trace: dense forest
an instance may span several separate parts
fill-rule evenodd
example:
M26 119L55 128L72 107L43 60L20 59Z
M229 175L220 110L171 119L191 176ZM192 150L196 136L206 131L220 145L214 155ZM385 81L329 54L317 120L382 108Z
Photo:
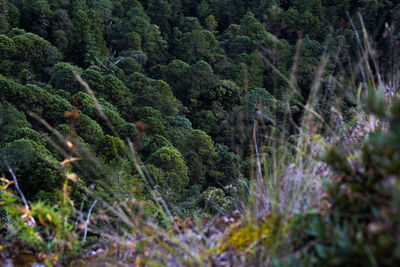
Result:
M385 186L375 185L387 177L395 179L385 182L398 185L399 169L399 110L396 105L397 90L400 53L400 2L393 0L245 0L86 0L0 0L0 173L4 184L0 189L0 227L4 237L14 237L48 253L58 251L60 258L46 258L46 264L55 264L67 251L79 251L74 245L52 243L52 239L67 238L54 234L87 219L83 243L94 244L106 238L100 234L108 224L113 224L114 234L125 237L129 222L107 209L117 203L119 215L127 213L123 203L132 199L141 203L143 218L164 229L180 220L215 218L232 214L251 217L258 230L247 225L238 230L244 237L228 234L225 244L209 253L216 259L236 246L243 251L259 235L265 244L262 251L248 261L230 256L228 265L211 260L213 266L290 265L301 258L305 266L316 264L346 265L352 263L388 266L400 261L398 217L389 215L396 210L392 191ZM39 227L40 242L29 235L29 225L22 220L10 230L10 218L20 217L15 206L21 194L31 209ZM266 246L275 242L281 244L291 257L266 260L258 255L268 255ZM314 168L311 175L324 178L309 183L280 177L297 177L300 166ZM372 119L375 127L360 130L360 135L383 131L369 141L348 132L363 123L368 126ZM85 239L91 211L116 220L98 222ZM270 239L262 239L266 217L281 230ZM60 214L71 220L58 219L60 225L69 224L47 235L46 216L54 224ZM163 258L160 264L171 266L201 266L178 258L174 263ZM309 217L299 219L293 215L313 210L320 210ZM343 221L339 214L354 214L353 220ZM269 194L266 204L257 198L262 193ZM387 233L371 239L368 232ZM313 150L325 143L324 152ZM300 241L287 239L295 233ZM11 186L17 179L20 189ZM305 154L313 158L305 163ZM327 209L332 209L331 215L324 215ZM136 217L139 208L132 208ZM351 189L343 190L347 182ZM306 231L298 225L308 225ZM331 182L341 176L338 183Z

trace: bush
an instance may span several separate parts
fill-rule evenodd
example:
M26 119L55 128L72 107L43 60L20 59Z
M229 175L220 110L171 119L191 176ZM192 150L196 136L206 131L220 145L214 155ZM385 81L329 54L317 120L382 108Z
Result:
M140 140L139 132L138 131L136 127L133 123L125 123L124 125L117 129L118 133L119 134L121 139L125 141L125 140L129 139L133 144L138 144Z
M53 87L57 89L61 89L69 92L72 94L74 94L81 90L81 86L75 78L73 74L75 71L78 75L82 73L82 69L76 66L72 65L71 64L62 62L55 65L50 71L51 75L50 82Z
M0 127L0 144L4 143L5 140L12 137L15 132L16 131L21 128L28 128L32 126L26 119L25 114L17 109L10 103L5 101L4 103L0 103L0 118L1 122Z
M155 181L161 190L166 190L167 188L173 192L170 196L171 200L177 199L187 185L189 181L188 174L188 169L182 156L179 151L174 148L170 146L165 146L152 153L146 162L161 170L162 175L154 177Z
M58 171L53 166L58 162L44 146L28 139L18 139L6 144L2 151L7 163L14 169L19 178L23 191L28 199L32 200L40 190L47 192L54 192L61 184L62 178ZM6 167L3 163L0 167L6 173Z
M111 160L117 156L122 156L123 152L123 142L117 137L116 137L106 134L99 142L97 145L97 151L102 155L105 157L106 161L110 161Z
M328 262L333 265L358 265L394 266L400 264L398 227L400 221L397 211L400 204L400 186L399 182L400 166L398 159L400 158L400 103L397 99L390 113L381 112L382 119L388 119L390 126L387 132L378 131L369 135L365 140L358 157L352 159L345 151L349 148L353 148L353 152L357 150L358 145L354 144L345 150L341 145L329 149L326 155L326 161L335 172L335 179L329 186L327 200L332 208L325 211L326 215L314 215L304 216L303 227L301 236L305 246L302 254L309 262L317 265ZM376 98L371 101L376 102L380 98ZM310 244L307 240L313 240Z
M77 134L82 137L85 141L86 142L90 144L95 144L101 140L103 138L104 134L102 129L98 123L86 115L84 114L80 114L80 116L77 122L76 129Z

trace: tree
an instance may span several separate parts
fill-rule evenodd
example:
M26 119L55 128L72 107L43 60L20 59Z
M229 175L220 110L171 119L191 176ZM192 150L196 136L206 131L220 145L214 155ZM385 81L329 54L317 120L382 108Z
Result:
M238 182L238 180L242 178L241 169L241 160L238 155L234 153L229 151L229 149L226 145L220 144L216 144L216 151L218 155L216 163L216 168L220 171L224 173L224 180L219 182L225 185L232 183Z
M160 80L155 87L155 91L160 95L160 104L158 109L165 115L163 116L173 116L177 115L178 111L178 102L174 95L170 86L165 82L161 80Z
M256 43L250 37L241 35L235 38L230 42L228 49L229 54L232 58L236 58L238 56L243 53L250 54L255 51L257 47Z
M74 109L70 103L66 100L63 98L59 96L53 96L53 101L48 101L51 102L48 106L44 108L43 117L52 125L57 125L57 124L65 122L65 112L73 111Z
M190 67L188 64L183 61L179 60L174 60L168 64L162 71L163 80L165 80L168 84L172 86L173 93L182 101L183 97L186 93L185 93L188 89L189 84L188 79L189 79L188 74Z
M57 63L61 56L57 49L51 45L48 41L37 35L30 33L26 33L23 31L16 30L12 32L12 38L16 48L15 58L18 62L19 68L14 70L16 72L23 72L23 82L29 82L25 74L29 71L35 74L39 78L43 79L44 81L48 80L50 74L50 70L53 65Z
M163 175L160 177L155 177L155 181L159 187L159 189L164 191L167 188L173 192L172 197L176 199L183 191L183 190L187 185L189 181L188 175L188 169L182 156L179 151L171 146L165 146L152 153L147 161L147 162L160 169L163 171Z
M216 20L220 22L220 27L221 31L225 30L229 25L233 24L238 23L238 18L241 18L244 14L245 11L243 5L248 3L247 1L243 1L221 0L211 0L207 2L209 2L210 8L212 12L211 13L215 16Z
M135 99L132 93L125 85L125 84L112 74L107 74L109 75L104 76L103 82L104 90L103 94L101 94L104 98L119 109L123 117L128 118L130 113L132 112L132 104Z
M20 19L21 13L19 9L12 3L9 2L8 5L8 22L10 26L10 28L18 27L20 23Z
M148 16L147 16L139 2L135 1L135 3L130 3L130 8L126 9L124 6L126 12L123 16L123 19L117 21L113 26L110 35L113 41L112 43L118 51L129 50L133 50L129 46L127 35L129 35L133 32L135 32L141 37L141 46L151 62L152 65L165 61L164 49L166 48L166 42L162 37L158 26L151 24Z
M151 86L150 81L145 75L141 73L135 72L135 73L129 76L125 84L130 90L134 95L144 95L147 91L151 90Z
M166 123L168 139L176 148L181 149L182 145L182 140L185 140L187 135L193 130L191 122L186 118L182 116L175 116L173 117L170 116L166 117Z
M9 26L8 17L8 5L6 0L1 0L0 3L0 33L5 33L8 31L10 24Z
M73 94L77 93L81 88L80 84L79 84L74 76L74 72L78 74L82 74L82 69L76 66L72 65L71 64L62 62L57 64L51 69L50 74L51 72L51 77L50 82L53 87L57 89L61 89L69 92Z
M83 11L79 10L75 15L73 19L72 38L72 48L71 53L73 53L74 62L79 65L87 67L91 65L95 62L95 57L100 57L100 52L96 45L96 41L91 30L91 22L87 14ZM101 42L101 40L98 41Z
M225 196L225 194L222 189L213 187L210 187L206 189L208 190L203 191L199 197L196 202L197 202L196 205L204 210L205 212L213 214L217 213L222 214L226 213L228 211L232 211L234 208L234 199L230 197Z
M206 0L201 0L196 9L197 11L198 16L202 22L203 21L204 21L206 17L210 15L211 11L208 4Z
M170 26L169 25L168 20L171 19L172 14L171 5L167 0L149 0L148 5L148 9L147 7L148 14L151 18L152 23L156 24L156 25L160 26L161 30L161 32L166 33L170 30Z
M244 149L249 147L251 141L253 126L256 119L260 119L261 117L263 123L258 124L258 131L261 133L267 134L267 126L273 123L274 119L272 110L274 110L274 106L279 106L278 102L274 98L265 88L254 88L246 95L241 100L241 105L234 108L230 116L229 123L229 127L226 128L226 134L232 138L237 153L243 156L248 151ZM257 135L262 137L262 134Z
M130 123L126 123L117 130L120 137L123 141L129 139L133 144L138 145L140 141L140 136L138 130L135 125L136 124Z
M211 137L207 135L204 131L200 130L193 130L187 137L185 141L184 140L184 145L183 150L186 152L195 152L198 156L201 162L209 168L213 168L217 154L215 150L214 143L211 138Z
M116 137L106 134L100 140L97 145L97 151L100 155L104 156L106 161L108 162L115 158L117 156L122 156L123 154L123 141L117 137Z
M96 106L94 105L90 105L81 110L83 111L82 112L87 115L92 119L99 123L105 133L109 133L110 134L114 132L112 131L121 127L126 123L124 119L120 116L118 112L104 105L101 105L102 110L104 115L105 115L108 120L108 122L100 115L98 110Z
M132 121L136 121L140 120L141 121L149 126L147 133L152 134L159 134L164 136L166 133L165 122L162 116L161 112L151 107L146 106L144 107L136 108L134 109L134 113L132 115Z
M142 65L137 62L134 58L128 57L127 58L123 58L119 64L118 65L123 71L127 76L132 74L136 72L140 72L142 69Z
M100 53L100 55L106 55L108 51L105 40L104 41L103 34L103 20L102 18L96 10L90 9L87 15L90 22L90 32L93 37L95 42L95 46L98 50Z
M306 1L302 0L294 1L294 5L288 9L284 15L285 21L288 27L289 32L289 37L293 40L297 39L300 32L302 32L307 35L314 39L319 37L321 30L321 20L323 16L324 12L324 8L319 0Z
M275 36L270 33L266 31L265 27L255 18L253 13L249 12L241 19L240 23L240 27L239 34L243 36L247 36L254 41L258 49L263 47L271 49L279 42Z
M214 62L215 58L220 51L219 44L215 37L210 31L204 30L194 30L183 37L182 44L181 53L179 57L180 59L192 64L200 60L203 60L209 62Z
M90 144L96 144L103 138L104 134L102 129L98 123L86 115L84 114L80 114L80 116L77 122L76 129L77 134L83 138L85 142L89 143Z
M218 26L218 23L213 15L208 15L210 16L207 16L204 23L206 27L207 30L211 32L215 35L219 34L218 33L218 31L216 30Z
M184 17L181 21L178 28L181 37L196 30L199 31L203 30L203 28L198 18L196 17Z
M6 144L3 150L3 154L7 162L15 171L19 181L23 188L24 193L27 199L32 200L40 190L53 193L58 188L59 188L63 179L57 170L52 167L52 164L57 164L57 162L51 154L44 146L39 144L34 141L27 139L18 139ZM2 171L5 171L5 166L1 164Z
M90 95L85 92L81 91L79 91L79 92L73 95L70 102L76 109L81 110L87 107L94 105L94 101Z
M159 135L160 134L156 134L152 136L145 139L144 142L143 147L140 151L144 158L148 158L150 155L154 153L161 148L167 146L171 146L171 142L163 136Z
M253 54L242 54L237 57L235 61L237 65L236 70L236 81L240 86L245 87L245 83L247 82L247 88L264 87L264 80L266 68L265 67L264 62L260 54L256 52L251 53Z
M83 71L81 75L82 79L87 82L87 83L91 89L95 92L96 96L100 97L104 97L106 94L106 89L104 83L104 76L100 73L99 69L94 67L90 67Z
M233 81L229 80L219 80L214 87L211 88L202 92L199 98L200 106L204 109L212 109L213 106L217 104L218 105L229 111L235 106L239 104L241 95L243 90L239 87Z
M1 34L0 37L0 61L1 59L0 66L0 73L4 74L11 75L14 73L15 69L15 64L14 60L13 60L17 52L16 47L13 40L7 36Z
M55 12L51 25L52 33L52 37L58 49L66 53L68 48L72 41L72 32L73 24L66 10L61 9L57 9Z
M41 36L41 37L48 38L48 32L49 20L52 16L52 11L48 2L44 0L35 0L27 2L27 9L25 10L25 14L26 20L22 20L21 22L27 31L32 32Z
M185 98L183 102L186 105L193 108L199 106L198 101L199 96L209 91L214 89L217 84L217 78L214 73L210 65L204 61L200 61L195 64L191 66L188 75L189 78L190 76L189 87L185 89L188 90L184 94Z
M36 143L45 147L46 145L46 141L44 137L36 131L34 129L26 127L21 127L15 131L7 141L8 142L21 139L27 139L36 142Z
M218 136L221 130L213 113L211 110L203 110L196 112L196 113L193 120L194 126L196 129L200 129L202 130L206 133L213 136Z
M18 129L27 128L31 127L31 124L27 120L25 114L21 111L18 110L15 106L5 100L3 103L0 102L0 144L2 144L8 139L12 137Z
M207 185L207 180L206 176L207 172L207 166L203 164L200 158L195 152L191 151L185 153L185 160L188 167L188 174L190 181L190 185L198 185L202 188L205 188Z

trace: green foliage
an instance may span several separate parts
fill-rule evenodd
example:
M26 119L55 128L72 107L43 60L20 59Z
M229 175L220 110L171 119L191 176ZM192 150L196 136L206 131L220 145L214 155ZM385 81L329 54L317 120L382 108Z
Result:
M187 77L190 66L186 63L184 61L178 60L174 60L171 62L162 70L163 74L163 78L168 84L172 85L172 89L174 94L175 95L181 99L182 99L182 95L188 90L188 77Z
M103 81L104 91L101 95L108 101L118 108L124 117L128 116L132 109L132 104L134 99L131 93L121 80L113 75L109 74L103 77Z
M100 125L95 121L85 114L80 114L76 127L76 131L78 135L82 137L84 140L90 144L95 144L99 142L103 137L104 133Z
M87 66L93 65L95 62L95 57L100 57L100 49L96 46L96 42L105 48L104 41L101 36L99 38L99 31L93 31L91 28L92 24L95 28L96 26L96 21L92 21L89 19L100 20L97 14L93 11L90 12L90 19L86 12L79 10L75 15L73 19L72 38L73 42L72 47L74 55L74 62L77 64Z
M76 72L76 73L81 75L82 71L79 67L66 63L62 62L64 63L59 63L54 66L51 70L51 77L50 82L52 86L56 89L61 89L69 92L72 94L74 94L81 90L82 90L81 87L75 78L73 73Z
M174 147L181 148L182 144L182 140L184 140L188 134L192 131L192 125L190 121L186 118L181 116L176 116L174 117L166 117L166 122L167 132L168 138L174 146Z
M26 119L25 114L17 109L11 104L7 102L1 103L0 101L0 122L1 144L6 140L12 137L15 133L19 129L26 127L27 128L31 127L31 125Z
M16 170L16 174L19 178L19 181L24 189L25 196L29 199L33 199L37 197L36 194L41 190L49 192L52 192L61 186L62 178L58 171L53 167L57 162L50 152L41 144L39 144L32 140L26 139L18 139L10 142L5 145L2 151L6 161L10 166ZM3 162L1 168L4 172L5 167Z
M218 22L216 21L214 16L213 15L209 15L205 20L206 29L211 32L215 35L218 34L218 31L216 30L218 26Z
M26 75L22 77L19 77L20 72L26 72L29 64L29 70L36 73L34 74L44 80L48 80L50 68L59 60L61 56L57 49L44 39L32 33L27 33L13 29L9 34L9 36L4 35L0 35L0 58L4 61L0 66L1 73L3 73L18 78L26 83Z
M58 96L53 98L54 102L47 107L43 114L43 116L47 119L49 123L56 124L63 123L65 120L65 115L64 117L65 112L72 111L73 109L72 105L66 100Z
M103 136L103 137L97 144L97 149L98 153L99 153L105 157L106 161L109 161L113 159L118 155L122 156L123 154L123 141L117 137L115 137L107 134Z
M199 205L205 212L210 213L225 213L229 211L233 210L233 199L229 197L226 197L222 189L213 187L209 187L208 189L201 193L201 194L198 200L197 201L197 205Z
M159 173L153 177L159 189L162 193L166 194L167 198L173 200L177 199L187 185L189 181L188 174L188 168L185 163L184 159L179 151L171 146L165 146L152 153L147 161L150 164L155 167L150 167L150 174L155 172Z
M80 110L90 106L94 105L94 101L91 97L91 96L86 93L82 91L77 92L79 93L74 94L71 98L71 104L75 107Z
M72 30L73 24L66 10L62 9L57 9L55 12L51 25L52 31L52 35L54 42L54 43L59 50L64 52L65 53L70 45L72 40L71 41Z
M177 115L178 111L178 102L174 95L173 95L171 87L166 83L164 81L160 80L157 84L155 88L155 90L159 93L162 100L160 104L160 106L158 106L158 110L160 110L164 116L173 116Z
M65 261L76 254L80 248L80 243L71 220L72 206L67 191L60 195L63 197L58 205L52 205L39 201L33 204L30 210L26 210L26 207L19 205L17 197L7 189L11 183L7 180L2 180L0 195L0 206L6 213L11 222L8 229L9 233L25 243L50 256L44 258L46 265L53 266L61 261ZM66 182L63 188L67 188Z
M127 57L129 58L124 58L119 65L119 67L123 70L126 75L130 75L136 72L140 72L142 70L142 66L133 58Z
M244 87L246 82L249 89L250 88L263 87L264 81L265 66L260 54L256 52L251 53L253 54L246 54L244 53L239 55L235 60L237 64L236 73L236 79L238 82L238 84Z
M146 157L144 158L146 158L157 151L161 148L166 146L170 146L172 144L166 138L160 135L156 134L150 137L145 140L143 147L140 152Z
M148 3L148 14L151 18L152 23L153 23L160 26L162 30L166 31L169 30L169 26L168 21L171 18L172 14L171 5L168 1L164 0L150 0Z
M224 184L234 183L238 181L238 180L242 178L241 167L241 161L240 157L236 154L228 150L230 149L225 145L220 144L216 144L216 151L218 155L217 158L216 165L217 169L224 173L225 178L224 181L219 181Z
M263 46L267 48L272 48L278 41L276 37L266 31L262 24L257 20L251 12L248 12L243 18L240 23L240 25L239 34L243 36L247 36L252 40L254 41L257 46L258 49L262 46Z
M133 144L138 144L140 140L139 133L135 125L131 123L126 123L119 128L118 129L118 134L119 134L121 139L125 141L125 140L129 139Z
M150 134L156 134L165 135L166 133L165 121L160 111L148 106L147 106L135 109L135 116L136 120L140 120L149 126L149 129L146 131Z
M0 14L0 33L4 33L8 31L9 25L10 27L8 20L8 7L7 2L3 0L3 1L0 2L1 13Z
M19 127L7 141L9 142L14 140L25 139L31 140L35 142L40 145L44 146L45 148L46 144L46 141L43 136L36 131L30 128L25 127L21 127L20 129Z
M218 174L215 170L215 162L217 155L215 150L214 143L209 135L207 135L204 131L198 130L192 130L187 136L182 147L187 163L190 168L190 172L189 174L191 181L197 184L201 184L205 185L206 181L211 184L216 183L218 179Z
M206 30L196 30L191 32L184 37L182 42L183 42L180 55L180 59L184 60L187 62L192 64L200 60L204 60L208 62L214 62L215 58L219 52L219 46L218 42L215 37L212 33Z
M198 103L197 104L197 99L202 93L206 93L213 89L217 84L217 78L214 73L212 68L209 64L204 61L198 61L197 63L191 66L188 72L188 76L190 77L189 87L185 93L185 101L182 102L187 105L196 107Z
M126 9L124 19L118 21L113 28L112 34L113 38L113 42L119 51L126 50L130 50L134 47L128 47L125 40L127 34L135 32L141 37L143 50L149 57L153 64L156 62L163 61L164 57L162 49L165 48L166 44L161 35L159 28L155 25L150 23L150 19L145 13L140 3L136 1L136 3L129 6L130 8ZM155 11L154 15L162 16L166 15L154 10ZM155 10L161 7L159 6L155 6ZM161 2L166 3L166 0Z
M5 35L0 35L0 57L2 61L0 68L1 73L11 73L13 67L13 63L11 60L16 53L16 48L13 40L7 36Z
M203 130L206 133L210 135L214 136L218 135L221 129L220 128L217 123L215 116L214 116L212 111L208 110L202 110L198 112L197 112L194 119L193 118L194 126L195 128Z
M197 7L197 9L198 17L202 20L203 20L208 16L209 16L211 11L210 10L209 6L206 0L201 0Z
M201 161L209 165L213 165L214 160L217 155L215 150L214 143L211 138L211 137L207 135L204 131L198 130L193 130L187 137L185 141L184 149L187 151L192 151L194 152L200 157Z

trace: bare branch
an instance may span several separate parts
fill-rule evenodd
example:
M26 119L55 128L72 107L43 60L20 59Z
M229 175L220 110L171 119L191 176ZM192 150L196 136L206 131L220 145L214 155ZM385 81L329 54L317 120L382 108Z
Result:
M93 209L97 202L97 200L94 200L94 201L91 206L88 212L87 218L85 224L84 236L82 241L82 245L86 240L88 226L90 219L91 214Z

